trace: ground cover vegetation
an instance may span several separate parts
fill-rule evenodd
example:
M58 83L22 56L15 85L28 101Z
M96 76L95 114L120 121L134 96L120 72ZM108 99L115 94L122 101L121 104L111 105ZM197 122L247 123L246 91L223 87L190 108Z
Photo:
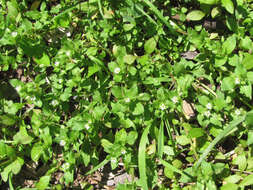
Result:
M251 0L85 0L78 1L63 0L0 0L0 157L1 189L84 189L191 189L220 189L224 190L251 189L253 184L253 105L252 94L253 72L252 38L253 32L253 5ZM123 184L115 184L111 186L98 179L96 187L94 173L106 173L105 168L109 171L123 170L131 177Z

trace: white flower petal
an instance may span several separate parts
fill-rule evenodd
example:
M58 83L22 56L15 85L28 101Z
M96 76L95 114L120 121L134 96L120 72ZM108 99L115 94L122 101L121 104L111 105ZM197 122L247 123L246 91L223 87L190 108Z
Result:
M117 74L119 74L121 70L119 69L121 68L117 67L114 69L114 73Z

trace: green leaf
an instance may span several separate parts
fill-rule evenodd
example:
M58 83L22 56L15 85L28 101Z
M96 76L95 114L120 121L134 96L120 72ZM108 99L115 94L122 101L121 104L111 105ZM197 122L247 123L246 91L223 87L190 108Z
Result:
M42 146L38 144L35 144L32 149L31 152L31 157L34 162L37 162L38 161L40 157L43 152L44 151Z
M253 144L253 132L251 129L248 133L247 144L248 146L252 144Z
M80 120L82 119L78 117L76 118L72 118L67 122L67 126L69 126L72 130L79 131L83 130L86 123L86 121L82 120Z
M221 57L216 56L215 59L215 67L219 67L223 66L226 62L227 61L227 57L226 56L224 57L225 56Z
M231 175L227 177L224 179L224 182L228 183L232 183L235 184L239 182L242 178L241 176L237 175Z
M27 132L25 128L25 127L22 126L20 129L20 131L13 136L13 140L17 143L24 144L28 144L32 142L33 138L27 134Z
M36 188L39 190L43 190L47 189L48 186L51 178L50 176L44 176L42 177L41 177L39 181L36 185Z
M247 113L245 121L248 126L253 126L253 110L251 110L251 111Z
M134 62L136 58L136 56L132 55L125 55L124 58L124 62L130 65L130 64L134 63Z
M225 50L226 54L231 54L235 48L236 46L236 39L235 35L228 37L226 40L223 44L223 49Z
M12 168L11 171L12 169L13 174L18 174L20 171L24 163L24 159L20 157L19 157L11 164Z
M253 174L246 176L239 185L241 186L239 187L245 187L246 186L253 185Z
M237 190L239 188L237 184L229 183L222 185L220 189L221 190Z
M122 99L123 97L123 91L121 87L120 86L116 86L116 85L112 87L111 90L112 93L114 97L118 99Z
M138 166L139 170L140 180L141 185L144 190L148 190L147 176L146 171L146 145L148 142L148 138L149 128L151 127L146 127L144 130L143 134L142 134L139 146L138 155Z
M205 13L199 10L194 10L190 12L189 12L186 17L188 19L186 20L198 21L204 18L205 14Z
M0 157L4 157L6 154L6 145L2 142L0 142Z
M192 128L189 132L189 136L192 138L197 138L203 136L205 133L203 129L201 128Z
M253 67L253 55L249 54L246 54L246 55L243 60L242 63L247 70L251 70Z
M245 155L243 154L242 155L238 155L233 161L233 164L238 165L239 170L244 171L245 170L247 165L247 161Z
M244 85L240 87L240 93L244 94L244 95L250 99L252 99L252 85Z
M113 145L111 142L106 139L102 139L101 142L102 147L103 147L105 152L110 153L112 149Z
M15 116L7 114L3 115L1 115L0 118L0 123L4 125L11 126L15 124L16 122L16 120Z
M222 91L230 91L231 90L232 91L235 85L234 80L234 78L230 77L225 77L222 81L221 87Z
M121 129L120 131L116 132L115 137L115 142L113 143L121 143L121 145L124 145L127 139L127 134L125 130L126 129Z
M233 14L234 12L234 5L232 1L233 0L221 0L221 3L224 8L225 6L225 8L229 13Z
M138 133L135 131L131 131L127 136L127 142L129 145L133 145L135 142L138 136Z
M157 43L156 42L155 38L153 38L155 37L151 38L145 42L144 47L144 51L145 49L146 54L151 54L156 48Z
M219 7L214 7L211 12L212 19L213 18L214 18L220 15L221 15L221 11Z
M50 59L46 53L42 53L44 54L40 57L35 57L35 59L34 59L36 63L43 67L51 66L50 65Z
M179 144L184 146L185 145L190 144L190 139L186 137L188 136L183 135L179 136L178 137L177 135L176 140Z
M197 0L202 4L213 5L218 4L219 0Z
M247 76L248 80L252 83L250 84L253 84L253 72L247 72Z
M14 21L15 21L18 15L18 5L16 1L14 0L12 1L7 1L8 13L8 18Z
M241 38L240 46L245 50L249 50L252 49L252 41L249 36L245 36L242 40Z
M96 106L93 111L93 113L94 119L99 120L101 119L106 110L106 107L102 106Z
M143 113L144 113L144 109L143 105L139 102L140 103L137 103L134 109L133 114L134 115L139 115Z
M9 164L9 165L5 167L3 171L1 173L1 177L4 182L7 182L9 174L10 173L12 168L12 164Z
M101 70L100 66L96 65L92 65L94 66L89 66L88 71L87 78L88 78L96 73Z

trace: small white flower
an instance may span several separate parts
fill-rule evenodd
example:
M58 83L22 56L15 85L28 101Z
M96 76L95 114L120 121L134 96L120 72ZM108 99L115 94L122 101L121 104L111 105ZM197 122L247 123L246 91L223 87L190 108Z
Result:
M209 110L207 111L205 111L204 114L206 117L210 117L211 114Z
M15 88L18 93L21 89L21 86L18 86Z
M175 96L171 99L173 103L177 103L178 102L178 98Z
M118 67L117 66L114 70L115 75L116 74L119 74L120 72L120 68Z
M131 102L130 101L130 98L126 98L125 101L127 103Z
M240 79L237 77L235 80L235 84L240 84Z
M237 110L236 108L235 113L237 116L241 114L241 112L238 108Z
M31 101L35 101L36 99L35 95L34 97L33 95L30 99Z
M61 140L60 142L60 146L65 146L66 145L66 141L65 140Z
M90 124L93 122L90 120L87 122Z
M67 51L66 54L68 57L72 54L71 53L70 51Z
M17 32L13 32L10 34L14 37L16 37L18 33Z
M69 169L70 165L69 163L65 163L62 165L62 169L65 170Z
M112 158L111 161L112 163L116 163L118 161L114 158Z
M60 78L58 82L61 84L63 82L62 78L61 80Z
M52 42L52 38L49 38L48 41L50 44Z
M126 154L126 152L127 151L123 150L122 149L121 154L125 155L123 154Z
M53 64L55 64L55 66L59 66L60 62L59 64L59 61L57 61Z
M53 100L52 99L51 104L54 106L58 105L58 101L57 100Z
M162 111L166 109L166 107L163 103L162 105L161 103L160 108Z
M68 32L66 33L67 37L70 37L72 35L70 34L72 33Z
M209 102L206 106L207 109L211 110L212 108L212 104L210 103Z
M90 126L87 124L86 123L84 127L88 130L90 129Z

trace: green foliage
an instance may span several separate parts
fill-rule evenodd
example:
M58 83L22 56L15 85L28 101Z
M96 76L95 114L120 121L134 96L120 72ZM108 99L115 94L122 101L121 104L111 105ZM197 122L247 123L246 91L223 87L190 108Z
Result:
M252 188L253 161L252 157L253 131L253 111L252 88L253 81L252 6L251 1L235 0L162 1L154 0L128 0L122 1L104 0L72 1L68 0L54 1L2 0L0 4L0 160L1 187L15 189L28 189L14 180L20 177L28 180L27 171L33 170L34 189L72 189L78 183L80 189L94 189L88 180L96 170L107 172L107 167L116 171L123 168L133 179L117 185L116 189L243 189Z

